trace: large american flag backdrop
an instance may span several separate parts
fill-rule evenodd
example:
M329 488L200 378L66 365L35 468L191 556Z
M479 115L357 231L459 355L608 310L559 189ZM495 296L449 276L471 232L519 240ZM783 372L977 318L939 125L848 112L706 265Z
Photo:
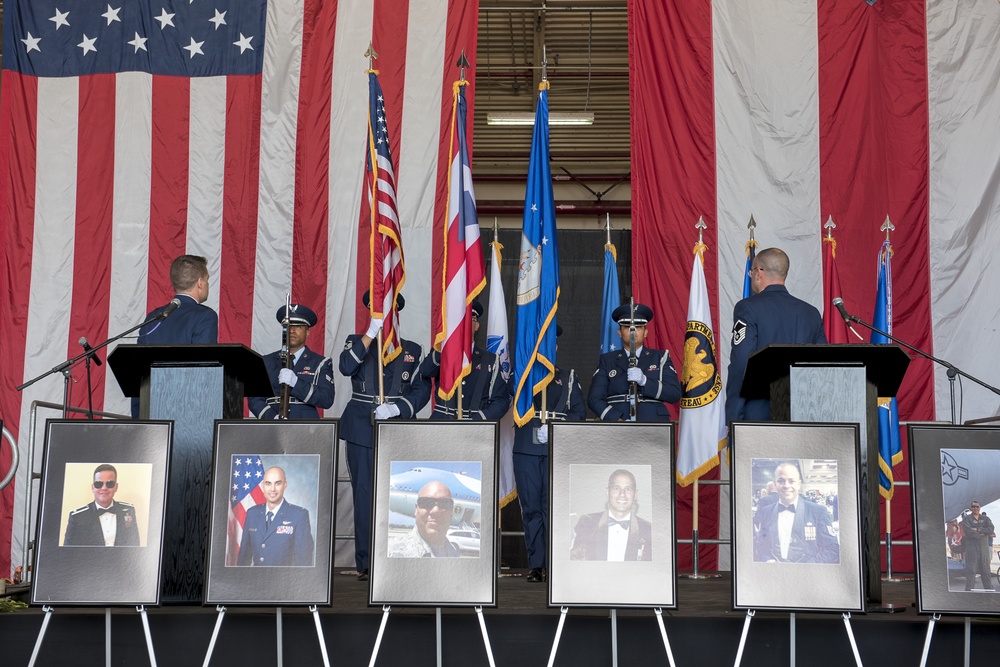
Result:
M692 244L699 215L707 221L705 267L724 372L727 368L733 304L741 297L748 221L753 214L760 247L781 246L791 257L790 292L824 309L831 298L822 293L822 225L830 215L837 225L837 262L846 309L871 323L875 305L878 249L885 235L878 229L888 214L895 227L893 334L993 384L1000 382L1000 307L995 288L1000 282L1000 95L996 95L1000 71L1000 4L995 0L876 0L871 6L862 0L632 0L629 7L631 86L635 297L656 309L651 344L682 350ZM901 420L951 419L946 372L922 359L913 359L897 401ZM960 386L964 418L995 415L999 398L967 380ZM714 537L722 524L715 486L702 488L701 537ZM892 503L892 527L896 540L910 536L909 492L897 487ZM913 570L910 547L898 547L893 554L896 570ZM690 491L680 493L679 535L690 518ZM699 554L705 567L715 565L715 548L707 547ZM896 469L896 479L908 479L908 455Z
M408 260L407 308L401 315L401 334L425 345L431 340L432 265L437 262L447 194L448 133L458 55L476 53L478 0L283 0L184 0L95 2L91 0L7 0L5 8L0 139L0 262L0 418L20 441L22 472L0 497L0 576L21 562L30 404L36 400L61 402L61 376L50 377L19 394L12 388L78 353L77 338L99 341L139 323L147 311L172 297L167 268L174 257L185 252L207 256L212 276L209 304L220 313L220 342L241 342L263 353L279 348L281 331L273 319L287 292L319 313L308 344L315 350L336 355L347 335L368 317L359 299L368 281L357 284L359 241L366 257L369 243L358 234L368 116L367 45L374 43L397 162L397 199ZM94 408L128 415L128 404L105 365L94 369ZM338 376L337 403L327 414L338 415L350 394L350 383ZM75 371L71 404L86 405L82 370Z

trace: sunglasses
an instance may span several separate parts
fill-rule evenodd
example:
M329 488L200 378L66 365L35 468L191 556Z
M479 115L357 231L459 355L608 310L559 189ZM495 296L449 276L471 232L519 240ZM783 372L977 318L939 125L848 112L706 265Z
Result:
M442 510L451 511L454 506L454 500L450 498L440 498L418 497L416 503L419 508L426 511L432 510L433 508L437 507Z
M106 482L102 481L94 481L92 486L96 489L100 489L106 485L108 489L112 489L116 487L117 483L115 480L110 480Z

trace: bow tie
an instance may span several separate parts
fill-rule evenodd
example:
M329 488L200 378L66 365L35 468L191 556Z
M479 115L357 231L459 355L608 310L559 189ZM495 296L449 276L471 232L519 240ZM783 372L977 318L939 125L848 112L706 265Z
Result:
M113 513L113 509L111 508L103 508L97 507L97 512L98 516L100 516L106 513Z
M787 511L795 514L795 505L784 505L779 503L778 512Z
M608 524L609 528L617 525L628 531L630 526L630 520L617 520L609 516L608 520Z

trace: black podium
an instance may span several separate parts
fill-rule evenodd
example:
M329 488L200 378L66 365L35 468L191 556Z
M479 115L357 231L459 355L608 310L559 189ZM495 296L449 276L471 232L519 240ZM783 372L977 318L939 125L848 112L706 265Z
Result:
M167 499L161 600L166 603L201 603L205 557L205 544L209 514L213 434L215 419L240 419L244 417L243 402L245 396L269 396L273 393L262 356L240 344L217 345L119 345L108 357L108 362L125 396L140 397L140 419L174 420L174 437Z
M759 350L749 358L741 395L749 399L770 399L772 421L859 423L860 429L860 450L861 538L865 572L865 604L873 608L881 604L880 530L879 507L878 398L896 396L910 359L900 347L893 345L771 345Z

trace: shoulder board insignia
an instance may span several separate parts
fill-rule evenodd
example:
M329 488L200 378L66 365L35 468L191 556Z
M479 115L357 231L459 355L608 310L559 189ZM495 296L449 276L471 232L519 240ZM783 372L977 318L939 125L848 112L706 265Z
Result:
M72 511L71 511L70 515L73 515L89 510L89 505L85 505L85 506L80 507Z

